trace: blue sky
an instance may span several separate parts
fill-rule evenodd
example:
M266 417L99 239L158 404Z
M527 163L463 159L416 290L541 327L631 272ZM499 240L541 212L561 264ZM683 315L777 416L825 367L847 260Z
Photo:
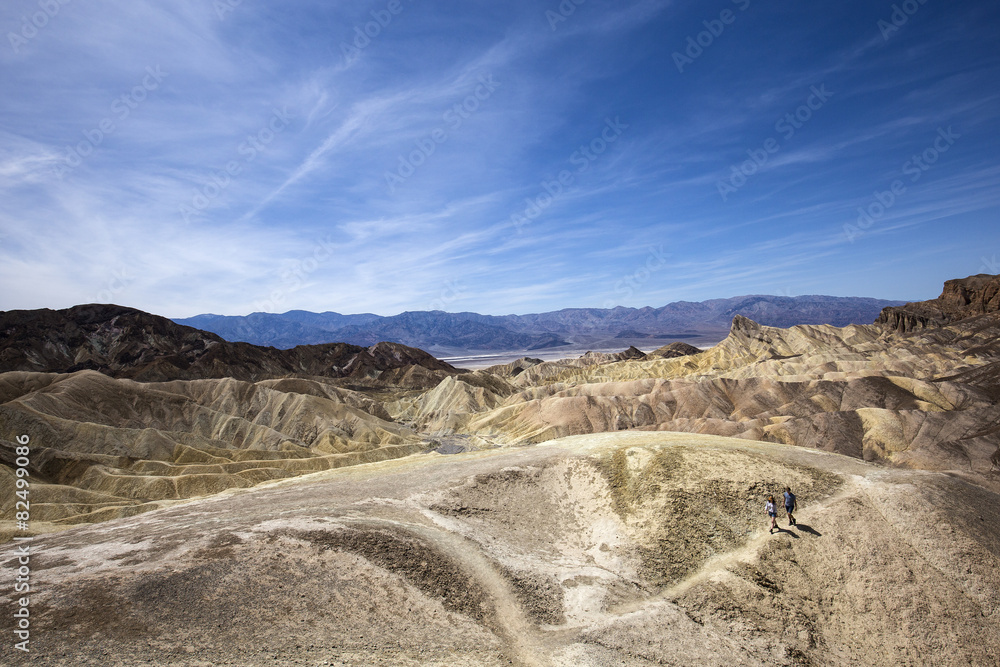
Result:
M1000 8L995 2L845 1L804 5L747 0L705 2L404 0L352 2L9 0L0 11L0 309L58 307L109 301L173 317L296 310L391 313L433 309L501 314L538 312L566 307L640 306L757 293L932 299L945 279L1000 270L1000 46Z

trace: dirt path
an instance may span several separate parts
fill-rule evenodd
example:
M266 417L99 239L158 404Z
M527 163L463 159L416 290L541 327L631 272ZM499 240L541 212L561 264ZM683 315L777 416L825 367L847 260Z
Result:
M416 536L431 544L459 564L488 594L495 613L495 630L506 643L512 660L524 667L544 667L549 664L546 659L547 651L541 636L527 619L507 581L476 545L460 535L418 523L372 517L349 522L355 525L389 528Z

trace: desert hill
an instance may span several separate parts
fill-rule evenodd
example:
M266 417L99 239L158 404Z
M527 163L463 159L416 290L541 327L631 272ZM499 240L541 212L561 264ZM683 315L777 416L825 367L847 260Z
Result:
M181 665L340 665L584 667L678 665L988 665L1000 651L1000 496L950 475L888 468L841 455L783 445L691 434L630 432L577 436L533 447L474 452L447 457L431 454L331 471L38 538L33 542L32 655L20 657L5 647L5 664L80 665L95 655L108 667L145 663ZM799 494L798 525L769 536L761 497L787 483Z
M457 370L423 351L392 343L377 343L367 348L341 343L301 347L285 350L228 342L212 333L177 324L165 318L121 306L92 304L63 310L9 311L0 313L0 371L73 372L86 369L99 371L107 375L146 381L161 381L179 379L232 378L251 381L295 375L362 379L413 366L440 373L437 380Z

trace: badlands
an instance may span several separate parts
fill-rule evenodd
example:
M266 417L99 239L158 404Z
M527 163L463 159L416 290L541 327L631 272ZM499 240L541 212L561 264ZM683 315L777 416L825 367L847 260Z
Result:
M675 344L647 354L635 349L552 362L527 359L474 372L461 371L405 346L312 346L283 351L233 343L124 308L4 314L0 319L7 341L0 350L0 474L4 520L14 515L15 436L31 437L31 531L5 520L2 538L30 537L30 653L15 650L8 630L2 664L100 665L995 665L1000 645L1000 277L981 275L948 282L937 300L886 309L874 325L765 327L738 315L726 340L705 351ZM798 523L769 535L762 503L789 485L799 498ZM21 542L3 544L5 570L14 571ZM19 598L11 584L0 591L9 610Z

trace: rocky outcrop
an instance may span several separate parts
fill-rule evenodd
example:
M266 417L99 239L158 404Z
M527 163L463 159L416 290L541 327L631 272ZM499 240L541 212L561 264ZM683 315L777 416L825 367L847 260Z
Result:
M617 354L618 361L633 360L637 360L646 358L646 354L634 346L630 346L627 350Z
M876 322L889 330L906 333L934 326L941 326L968 318L1000 311L1000 275L979 274L965 278L946 281L941 295L937 299L884 308Z
M946 281L941 295L938 300L943 311L956 319L1000 311L1000 275L979 274L967 278Z
M660 358L665 359L673 358L691 355L701 353L701 349L692 345L678 341L669 344L655 350L647 355L647 358L652 359Z
M888 330L900 333L905 333L921 329L931 325L939 325L945 322L941 319L933 319L926 315L916 313L903 307L886 307L875 322Z
M493 374L500 377L509 378L515 377L529 368L544 363L542 359L527 357L523 357L510 363L491 366L485 369L484 372Z

